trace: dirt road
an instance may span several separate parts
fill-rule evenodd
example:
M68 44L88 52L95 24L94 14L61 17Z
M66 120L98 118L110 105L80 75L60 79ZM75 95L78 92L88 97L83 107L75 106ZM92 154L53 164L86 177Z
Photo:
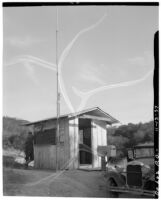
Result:
M43 196L66 197L107 197L106 186L104 177L101 171L90 171L76 170L60 172L54 173L56 172L50 171L30 170L18 169L4 168L3 175L4 185L3 189L4 195L15 196Z

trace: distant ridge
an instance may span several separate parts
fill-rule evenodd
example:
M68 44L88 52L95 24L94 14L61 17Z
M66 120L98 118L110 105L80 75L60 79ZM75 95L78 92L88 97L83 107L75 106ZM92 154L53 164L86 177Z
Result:
M23 149L24 142L28 131L27 127L22 126L23 123L29 123L29 121L21 119L5 116L3 118L3 148L8 148L12 147L16 149Z

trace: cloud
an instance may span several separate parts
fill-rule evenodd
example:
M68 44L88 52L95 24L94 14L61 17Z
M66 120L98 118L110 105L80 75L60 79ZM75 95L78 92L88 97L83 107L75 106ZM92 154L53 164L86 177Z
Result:
M20 55L22 56L17 56L14 60L8 63L5 63L4 66L6 66L6 67L14 65L20 63L30 62L36 64L38 66L49 69L56 72L56 64L52 63L49 62L34 56L26 55Z
M71 41L66 47L63 51L60 57L58 65L59 71L59 84L62 96L64 97L65 101L69 108L71 112L74 112L75 110L70 100L66 91L63 78L61 72L63 64L63 63L65 59L68 55L70 52L70 51L75 43L80 37L81 36L91 30L95 28L101 24L104 20L106 18L107 14L105 13L98 21L90 26L89 26L86 28L85 28L76 34L74 38Z
M34 67L31 63L27 62L25 62L23 63L26 69L28 75L36 85L39 85L39 82L35 73Z
M152 65L154 60L153 55L151 52L145 51L143 55L142 56L138 56L131 58L128 59L128 62L133 65L142 66L147 66Z
M81 67L81 70L82 68L80 77L81 80L90 82L97 83L101 85L103 85L106 83L100 78L99 77L100 71L95 67L89 64L84 65L83 67Z
M11 36L13 37L8 37L6 40L7 43L12 46L20 48L25 48L29 47L34 44L39 42L42 41L42 40L30 37L31 36L20 37L22 36L17 37L19 36Z
M153 74L153 69L151 69L151 70L144 75L144 76L139 79L129 81L125 82L123 82L115 84L107 85L96 88L92 90L90 90L87 92L83 92L79 90L73 86L72 88L76 95L80 97L81 98L81 102L79 106L77 111L79 111L83 109L88 99L93 95L101 91L113 89L115 88L126 87L132 86L140 83L144 81L150 76Z
M81 78L85 80L93 82L98 83L102 85L104 84L104 80L103 82L100 78L96 77L98 76L93 74L87 73L83 73L85 74L81 75Z
M19 63L23 63L24 68L25 67L28 74L28 75L36 85L39 85L39 82L37 78L37 73L36 75L34 67L37 66L41 67L46 68L55 72L56 72L56 65L47 61L41 59L33 56L27 55L22 55L17 57L15 58L17 59L15 59L9 63L5 63L4 66L9 67L10 67Z
M101 24L106 17L108 15L105 13L97 22L90 26L82 30L76 34L76 35L66 47L63 51L59 59L58 65L59 75L59 84L61 93L64 98L67 105L71 111L72 112L74 112L75 111L69 98L65 88L64 81L62 76L62 72L61 72L64 61L70 52L70 51L75 43L79 38L81 36L87 32L95 28ZM52 68L52 66L45 62L40 62L43 60L35 58L36 59L31 56L26 58L23 58L21 57L11 63L5 64L7 66L11 66L18 63L18 62L22 62L25 63L26 67L29 67L29 71L28 72L32 78L35 83L37 82L34 78L34 71L31 70L31 65L28 65L28 61L39 64L39 65L50 69L55 71L55 68ZM13 38L8 38L7 41L12 45L19 47L27 47L36 42L37 41L32 39L29 37L23 38L11 37ZM101 80L100 80L93 75L93 77L91 77L91 80L94 81L101 83L102 83ZM84 78L86 78L85 76L84 74Z

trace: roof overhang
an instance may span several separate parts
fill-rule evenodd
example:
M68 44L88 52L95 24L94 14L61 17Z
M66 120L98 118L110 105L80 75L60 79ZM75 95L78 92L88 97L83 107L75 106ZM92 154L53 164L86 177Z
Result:
M121 123L116 119L112 117L112 116L105 112L101 109L98 107L94 107L94 108L83 110L78 112L72 113L65 115L61 115L60 118L66 118L66 117L70 119L73 118L77 117L82 118L98 120L104 121L108 123L108 124ZM47 119L34 122L24 124L22 125L28 126L44 122L48 121L55 120L58 118L56 117L52 118Z

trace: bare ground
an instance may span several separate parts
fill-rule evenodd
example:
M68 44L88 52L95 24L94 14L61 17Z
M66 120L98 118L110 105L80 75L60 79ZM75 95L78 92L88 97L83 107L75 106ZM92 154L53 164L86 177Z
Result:
M99 171L89 171L77 170L54 172L55 171L33 170L35 169L26 170L22 169L4 168L3 173L3 192L5 196L43 196L66 197L107 197L106 185L103 173Z

